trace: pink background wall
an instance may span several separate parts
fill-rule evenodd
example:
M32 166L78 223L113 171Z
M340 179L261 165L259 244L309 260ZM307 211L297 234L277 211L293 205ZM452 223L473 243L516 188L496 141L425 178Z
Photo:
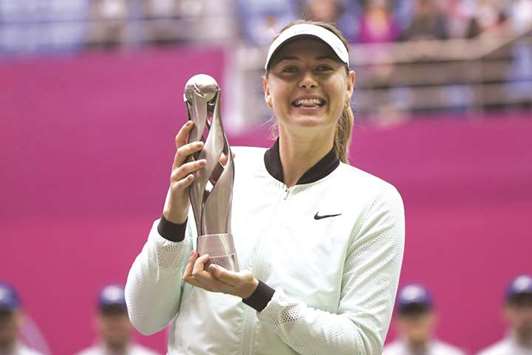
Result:
M152 221L161 211L173 150L173 136L184 115L181 86L193 73L204 72L222 80L223 53L216 49L189 49L116 54L92 54L74 58L52 58L0 64L0 279L12 282L20 291L26 308L45 335L54 354L71 354L89 344L94 338L91 324L98 290L108 282L124 282L130 264L142 245ZM438 335L472 352L502 336L505 329L499 313L505 283L517 273L532 272L530 231L532 223L532 117L522 114L499 118L421 120L390 128L357 127L350 156L354 164L394 183L404 195L407 217L407 240L402 282L419 281L432 289L441 318ZM267 132L259 130L231 138L231 144L268 145ZM152 337L139 337L139 341L163 352L165 336L160 334Z

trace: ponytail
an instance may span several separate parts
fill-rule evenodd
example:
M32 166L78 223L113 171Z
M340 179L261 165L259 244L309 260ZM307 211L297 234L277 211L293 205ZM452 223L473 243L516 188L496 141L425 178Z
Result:
M352 130L354 121L354 115L350 106L349 100L346 100L342 113L337 123L336 128L335 134L334 138L333 149L340 161L346 163L350 162L348 156L351 139Z

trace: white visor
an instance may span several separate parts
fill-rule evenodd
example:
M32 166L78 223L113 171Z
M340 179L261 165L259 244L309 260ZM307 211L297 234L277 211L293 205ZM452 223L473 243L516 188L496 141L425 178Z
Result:
M334 52L340 60L347 65L349 65L349 58L348 51L346 47L338 36L329 30L318 25L305 23L301 24L297 24L290 27L281 33L270 45L265 65L265 70L267 70L271 59L277 50L290 39L299 36L313 36L325 42Z

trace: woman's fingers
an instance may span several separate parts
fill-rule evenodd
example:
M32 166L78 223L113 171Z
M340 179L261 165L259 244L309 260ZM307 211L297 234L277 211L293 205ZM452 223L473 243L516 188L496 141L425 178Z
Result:
M200 151L204 147L204 143L200 141L191 143L185 144L177 148L173 163L172 170L180 166L187 160L189 156Z
M185 270L183 274L183 279L185 280L189 277L190 277L192 273L192 269L195 261L197 259L198 255L195 251L193 251L188 260L186 265Z
M177 148L171 170L170 185L163 209L163 214L166 219L174 223L184 223L187 219L189 204L187 193L187 188L191 185L195 178L194 173L198 170L204 167L206 163L203 159L199 161L187 161L190 155L199 152L203 147L203 142L199 142L187 143L189 139L190 133L194 126L194 122L190 121L182 126L175 138Z
M192 276L197 276L201 274L199 273L205 272L206 274L205 268L205 264L208 262L209 258L209 254L205 254L200 256L195 260L192 271Z
M234 272L226 269L218 265L210 264L208 270L211 274L218 281L226 285L227 288L224 292L232 294L243 298L247 298L254 292L258 285L258 281L250 272L246 270L238 272Z
M192 183L194 180L194 176L195 175L191 174L184 178L175 182L171 182L171 191L172 193L177 192L181 192L188 188ZM184 195L183 198L186 198L186 195ZM176 200L180 201L179 199ZM187 201L183 202L186 203L186 202Z
M183 275L183 279L188 282L192 281L196 281L196 277L199 276L202 272L207 273L204 269L205 269L205 264L209 259L209 255L205 254L200 256L197 252L193 251L188 261Z
M201 280L199 273L200 268L197 264L198 259L200 259L198 252L193 251L187 262L183 276L183 280L194 286L208 289L202 285ZM208 255L202 255L199 265L204 265L208 259Z
M204 167L205 167L206 163L206 159L201 159L201 160L189 162L182 165L176 168L172 171L171 178L172 183L178 182L182 179L187 177L187 176L192 174Z
M232 287L222 281L216 279L210 272L206 270L205 266L209 260L209 256L207 254L200 256L195 252L193 252L188 261L183 276L183 280L192 285L213 292L218 292L231 293Z
M241 279L239 275L224 268L214 264L210 264L212 265L209 265L208 271L218 280L230 285L235 286L239 285Z
M203 255L198 257L197 253L193 252L187 263L183 277L183 280L194 286L199 287L212 292L220 292L230 294L244 298L248 297L253 293L257 286L258 282L249 271L235 272L230 271L220 266L213 264L209 265L206 270L205 266L209 260L209 255Z
M184 145L188 142L189 136L195 124L191 121L187 121L180 129L177 134L175 138L176 148L178 148Z

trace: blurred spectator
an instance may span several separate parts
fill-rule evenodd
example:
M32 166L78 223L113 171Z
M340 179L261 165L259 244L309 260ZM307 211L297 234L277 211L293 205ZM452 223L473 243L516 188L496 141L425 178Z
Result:
M509 83L506 86L507 94L514 100L520 102L524 109L530 108L532 101L532 42L525 37L514 42L511 50L513 55L513 62L508 72L507 77ZM516 34L526 33L532 29L532 0L513 0L508 10L512 27Z
M364 10L362 17L360 21L359 42L364 43L372 43L389 42L395 40L399 34L399 29L395 21L389 5L386 0L369 0Z
M77 355L157 355L157 353L151 350L134 343L132 339L133 332L133 328L129 320L124 295L124 290L121 286L115 285L108 285L101 290L98 302L98 310L95 324L97 333L99 337L99 343L82 351Z
M513 0L510 6L509 13L512 25L515 31L518 33L531 29L532 25L532 0Z
M427 40L438 39L440 40L448 38L446 19L444 15L440 10L434 0L417 0L415 5L413 18L410 24L404 30L401 35L401 40Z
M249 44L260 46L264 46L270 43L275 35L286 25L291 21L296 20L297 9L297 5L295 1L285 0L238 0L238 11L241 34L243 39Z
M307 20L317 21L322 22L335 24L342 32L348 41L353 41L355 36L358 31L358 23L357 19L360 14L360 10L358 2L337 0L307 0L303 2L302 11L302 17Z
M93 21L89 34L89 42L92 47L99 47L109 49L118 47L124 43L126 38L126 22L128 10L126 0L94 0L91 4L91 18Z
M479 355L532 355L532 275L521 275L512 280L506 291L504 314L506 319L510 326L507 336L503 339L479 353Z
M15 289L6 283L0 282L0 354L5 355L40 355L40 353L35 350L29 348L20 342L18 338L23 322L23 312L22 312L20 299Z
M86 35L87 16L89 5L87 0L4 0L0 0L0 54L20 54L66 52L76 51L83 47Z
M505 21L506 17L504 13L503 2L498 0L476 0L473 15L470 21L466 33L466 38L472 38L477 36L482 33L493 31L498 28Z
M303 17L308 20L317 21L335 24L342 13L343 9L339 1L335 0L308 0L305 4L303 11Z
M177 35L176 20L179 19L180 11L180 0L143 0L143 4L144 16L146 20L144 28L145 28L145 37L147 41L160 45L173 44L176 42Z
M388 345L384 348L383 355L464 355L462 351L455 347L435 339L434 338L434 329L436 325L436 316L433 309L433 303L432 298L428 290L420 285L412 284L404 287L399 291L397 305L397 327L399 339Z
M447 8L447 26L450 38L465 38L468 28L470 22L473 16L474 10L474 3L470 0L449 0Z
M412 20L413 14L414 12L415 0L393 0L393 12L395 20L401 32L409 25Z

